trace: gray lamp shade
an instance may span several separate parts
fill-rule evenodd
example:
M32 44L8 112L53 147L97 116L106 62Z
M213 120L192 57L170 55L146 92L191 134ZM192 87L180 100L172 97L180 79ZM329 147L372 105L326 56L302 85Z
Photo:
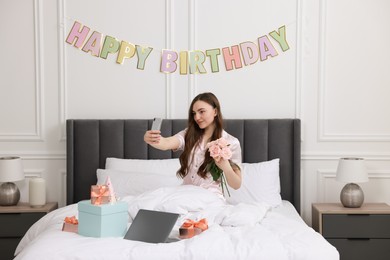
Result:
M24 179L24 174L23 169L22 162L20 157L0 157L0 182L11 182L20 181Z

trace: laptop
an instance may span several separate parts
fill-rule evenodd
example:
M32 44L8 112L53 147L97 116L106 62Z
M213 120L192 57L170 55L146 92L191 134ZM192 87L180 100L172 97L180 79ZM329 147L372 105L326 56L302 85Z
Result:
M179 214L167 212L156 211L150 210L140 209L137 214L124 237L124 239L140 241L150 243L165 243L179 241L179 239L167 239L172 230L179 216Z

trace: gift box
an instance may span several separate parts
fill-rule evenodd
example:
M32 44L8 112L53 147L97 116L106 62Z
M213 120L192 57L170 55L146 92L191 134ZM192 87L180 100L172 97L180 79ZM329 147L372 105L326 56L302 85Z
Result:
M91 204L98 205L110 203L110 197L111 199L109 187L106 185L92 185L91 188L91 194L90 196L91 200Z
M71 216L73 217L66 217L63 224L62 231L77 233L78 233L78 221L75 216Z
M78 233L81 235L91 237L123 237L127 229L128 217L128 212L127 210L128 206L126 202L119 201L113 204L109 204L95 205L91 204L90 200L85 200L78 203L79 220Z
M64 223L63 224L62 231L77 233L78 233L78 224Z
M181 239L185 239L190 238L201 233L202 232L208 229L207 219L202 219L199 221L195 221L188 219L181 225L181 226L179 229L179 236Z

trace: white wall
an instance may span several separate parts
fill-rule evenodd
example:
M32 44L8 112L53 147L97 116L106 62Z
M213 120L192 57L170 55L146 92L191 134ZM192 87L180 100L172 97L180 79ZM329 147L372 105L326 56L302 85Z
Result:
M0 156L17 155L22 157L27 180L18 183L22 193L22 201L28 201L28 177L43 176L48 182L48 200L65 205L66 158L65 153L65 121L69 118L151 118L157 116L165 118L185 118L189 103L196 94L206 91L213 91L221 101L225 118L279 118L296 117L302 119L302 217L311 224L311 202L337 202L342 183L334 181L338 158L348 156L366 157L371 182L362 184L368 202L390 202L390 124L390 106L386 100L390 95L388 70L390 63L390 51L386 46L390 39L385 26L389 23L390 2L383 0L367 1L335 0L219 1L188 0L144 1L42 1L20 1L2 0L0 4L0 25L2 58L0 62L1 80L0 113ZM232 71L226 71L222 58L219 59L219 72L211 74L208 60L205 64L208 73L194 75L166 74L159 72L161 50L205 50L236 45L246 41L254 41L285 24L290 49L285 52L273 40L278 56ZM117 55L109 55L107 59L96 57L64 42L75 20L103 34L136 44L154 48L143 71L136 69L136 57L120 65L115 62Z

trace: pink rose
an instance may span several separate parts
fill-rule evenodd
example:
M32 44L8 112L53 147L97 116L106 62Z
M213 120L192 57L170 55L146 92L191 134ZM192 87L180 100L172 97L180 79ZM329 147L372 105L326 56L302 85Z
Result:
M229 147L225 146L227 147L222 148L220 152L220 155L223 159L228 160L232 157L232 153Z
M210 156L214 158L215 157L219 156L221 152L221 148L217 145L214 145L209 148L210 154Z
M217 141L213 141L206 144L207 149L208 148L210 148L212 146L217 145Z
M223 148L228 146L227 140L223 138L221 138L217 140L218 146L219 144L220 148Z
M207 143L206 147L209 149L210 155L210 156L214 158L220 156L226 160L228 160L231 158L232 154L226 139L222 138L221 138L214 141Z

